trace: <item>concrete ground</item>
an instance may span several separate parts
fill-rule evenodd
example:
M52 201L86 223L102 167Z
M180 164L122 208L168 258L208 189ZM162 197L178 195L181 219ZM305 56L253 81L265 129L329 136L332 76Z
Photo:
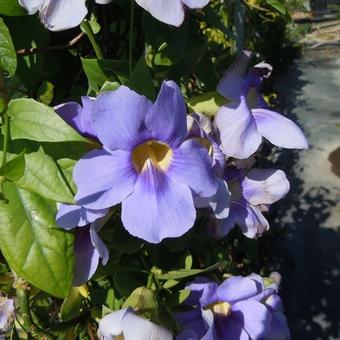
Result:
M276 81L276 91L280 100L280 110L297 121L307 134L311 148L305 151L282 150L276 157L275 166L286 171L291 184L291 191L282 202L278 204L279 210L271 224L273 232L281 230L279 240L276 236L268 246L271 255L266 264L266 270L278 270L283 276L282 289L281 293L294 340L340 339L340 132L340 48L325 50L307 50L300 59L288 66L286 70L282 70Z

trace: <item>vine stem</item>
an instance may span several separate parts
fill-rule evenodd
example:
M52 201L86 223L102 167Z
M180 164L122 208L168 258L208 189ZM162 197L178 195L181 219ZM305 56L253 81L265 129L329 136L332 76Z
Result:
M135 7L134 0L131 0L130 11L130 23L129 42L129 75L130 77L132 73L133 63L133 35L134 17L134 11Z
M92 28L90 24L87 20L84 20L82 24L82 27L84 30L89 39L92 46L95 52L97 59L103 59L103 54L100 47L97 43L95 39L95 37Z
M16 290L17 300L19 305L22 318L24 324L32 335L36 336L40 339L48 340L52 340L54 338L45 332L41 331L35 324L32 318L30 307L30 288L28 284L23 279L19 278L16 283Z
M5 80L3 75L0 71L0 98L2 98L3 102L3 109L1 113L3 120L4 125L3 126L3 133L4 137L3 148L3 154L1 163L1 167L5 165L6 163L7 157L7 153L9 138L9 118L7 114L7 110L9 99L7 88L5 84Z

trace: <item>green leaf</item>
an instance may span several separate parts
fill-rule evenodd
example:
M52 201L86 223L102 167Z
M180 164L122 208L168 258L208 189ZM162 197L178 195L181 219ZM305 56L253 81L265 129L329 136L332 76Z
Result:
M150 99L150 100L154 101L156 97L155 89L153 85L153 82L149 67L146 64L144 55L143 54L137 63L132 73L127 85L133 90L142 95L144 95Z
M105 82L101 88L99 92L101 93L102 92L109 91L113 91L117 90L120 86L120 83L116 82L105 81Z
M157 301L155 293L151 290L147 288L143 287L137 287L131 294L124 303L122 308L130 307L136 310L140 313L152 318L153 316L157 315L157 307L158 309Z
M17 66L17 58L16 53L9 31L2 18L0 18L0 71L5 72L11 77L15 74Z
M24 9L24 8L20 6L17 0L1 0L0 7L0 14L10 16L18 16L27 15L27 13Z
M190 270L184 269L177 270L166 272L168 273L164 273L158 274L160 273L155 272L155 276L160 280L175 280L182 279L188 277L193 276L204 273L214 270L218 268L220 264L218 263L217 263L205 269L188 269Z
M119 81L122 83L126 83L128 79L128 61L124 60L114 60L104 59L100 60L96 59L89 59L81 58L83 69L88 79L90 89L97 93L104 83L108 81Z
M221 20L216 11L212 7L208 6L207 6L204 11L205 11L204 21L210 26L218 29L223 33L229 38L236 41L236 37L234 33L227 27L224 24Z
M12 139L19 139L23 138L43 142L63 142L67 141L90 142L85 138L83 137L71 127L51 108L32 99L21 98L10 101L8 109L8 114L11 118L11 123L10 127Z
M16 273L19 276L38 288L56 297L64 298L68 296L72 285L74 265L74 238L72 233L63 230L57 226L55 221L56 209L56 204L33 193L18 188L12 183L3 183L4 195L8 201L0 201L0 247L3 254L10 266Z
M209 92L190 98L190 99L188 103L188 106L191 112L197 112L208 115L209 116L215 116L216 113L221 106L226 104L230 101L219 94L215 91L211 91L213 92Z
M43 82L38 89L38 97L40 102L46 105L48 105L52 102L54 95L54 85L51 83L47 81L43 81Z
M277 0L265 0L266 3L273 8L283 15L286 15L287 11L287 9L283 1Z
M5 177L7 180L12 181L17 181L24 175L25 169L25 151L23 151L23 152L6 163L0 170L0 175Z
M187 53L179 59L170 67L169 72L169 76L174 79L178 79L184 76L193 72L195 68L201 60L205 53L207 49L208 45L206 42Z
M62 322L66 322L71 320L77 317L81 314L82 300L82 296L79 291L79 287L72 287L70 294L63 302L63 303L60 309L60 318Z
M182 290L168 292L170 293L166 298L166 303L167 307L171 308L181 304L184 300L185 301L190 294L190 290L188 289L184 289Z
M74 203L73 196L53 159L42 151L36 152L25 155L26 165L24 176L16 184L21 188L34 192L46 198L57 202L70 203L70 204Z

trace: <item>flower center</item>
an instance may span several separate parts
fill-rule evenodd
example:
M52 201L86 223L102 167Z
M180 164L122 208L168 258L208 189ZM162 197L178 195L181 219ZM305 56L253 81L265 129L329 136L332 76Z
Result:
M226 317L230 315L231 313L231 306L229 303L220 301L219 302L213 303L205 307L205 309L210 309L214 315L222 316Z
M149 140L139 145L133 150L132 155L132 161L135 168L137 172L145 171L148 165L148 162L151 162L153 166L161 170L165 171L169 167L172 157L173 152L171 148L167 144L159 142L155 140Z

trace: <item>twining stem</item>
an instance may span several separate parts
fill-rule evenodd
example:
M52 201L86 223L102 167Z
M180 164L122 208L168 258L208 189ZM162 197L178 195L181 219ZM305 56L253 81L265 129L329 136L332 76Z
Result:
M1 163L1 167L2 167L6 164L7 158L7 154L9 138L9 118L7 114L5 114L3 118L4 119L3 132L4 136L3 151L2 159Z
M6 163L7 157L7 153L9 138L9 118L7 114L7 110L9 99L8 91L6 86L5 84L5 80L3 75L0 71L0 98L2 99L3 103L3 108L1 113L3 121L3 133L4 137L3 148L3 154L1 163L1 167L5 165Z
M129 76L131 76L133 67L133 42L134 36L133 37L134 20L134 9L135 7L134 0L131 0L130 11L130 23L129 42Z
M30 288L28 284L20 278L16 282L16 290L17 300L19 305L20 311L25 329L29 330L32 335L40 339L49 340L53 339L51 335L46 332L44 332L37 327L34 322L32 318L30 307Z
M91 26L89 22L90 21L84 20L82 24L82 26L85 31L86 35L87 35L94 50L96 55L97 59L103 59L103 55L100 47L97 43Z

